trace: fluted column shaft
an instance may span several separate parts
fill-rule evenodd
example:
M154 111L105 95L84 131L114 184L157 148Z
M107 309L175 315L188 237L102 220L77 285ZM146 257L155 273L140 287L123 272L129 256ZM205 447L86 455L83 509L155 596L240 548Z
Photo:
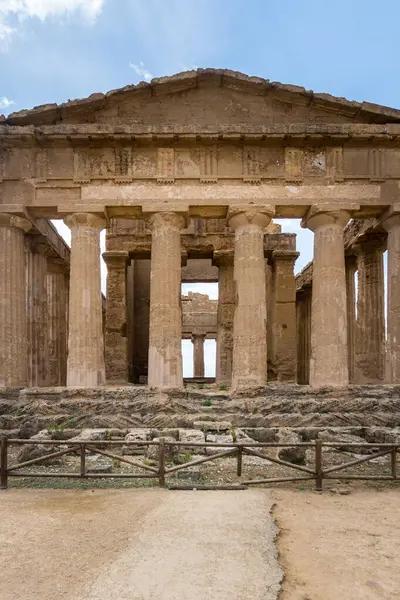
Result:
M193 333L191 339L193 346L193 357L194 373L194 377L205 377L204 351L204 346L205 334L199 334Z
M355 379L357 384L375 384L380 383L384 380L385 360L385 326L384 303L384 277L383 254L385 247L385 242L380 235L375 236L371 235L365 241L358 244L357 249L358 283L357 306Z
M67 386L97 386L105 383L104 349L102 322L102 306L100 264L100 231L105 227L106 223L104 219L93 214L81 213L76 213L64 218L65 223L70 227L72 236L71 245L70 287L69 302L69 325L67 379Z
M218 266L218 301L217 324L216 368L216 383L221 384L230 385L232 378L233 331L233 324L235 305L233 270L233 252L216 251L214 253L213 264Z
M276 377L278 381L296 381L297 359L296 334L296 286L294 272L294 265L300 253L289 250L275 250L272 254L272 266L274 314L273 340L274 362L274 369L276 372Z
M24 243L24 233L31 228L31 224L26 219L6 214L0 214L0 387L21 387L27 384L27 358L26 325L25 268Z
M107 295L106 318L105 349L106 378L107 382L113 383L126 384L128 381L128 349L127 326L127 270L128 252L105 252L103 257L107 265Z
M346 292L347 312L347 331L348 353L349 382L354 382L355 372L355 362L356 312L355 308L356 304L355 293L355 274L357 270L357 260L355 255L350 255L345 257Z
M266 325L267 321L266 300L265 264L264 255L264 233L274 213L274 208L267 206L251 206L239 207L229 211L228 218L230 227L235 231L234 252L234 277L236 296L236 302L233 332L233 363L232 384L234 388L241 387L263 385L267 380L267 348Z
M47 269L48 326L49 357L50 373L50 386L66 386L67 362L67 284L66 265L56 261L48 261Z
M310 384L314 387L332 386L339 387L348 385L347 320L346 285L343 236L343 229L350 217L346 211L325 211L312 209L303 221L303 225L314 231L314 248L312 304L311 345L310 374Z
M181 247L180 230L187 224L184 216L177 213L167 212L158 212L149 217L148 223L152 233L151 266L150 299L149 363L148 370L148 385L161 388L178 387L183 387L181 340Z
M27 284L26 288L27 302L27 330L28 352L28 386L33 387L44 387L50 385L49 343L48 332L48 318L47 277L47 254L49 250L48 246L31 244L26 253L27 262L26 271Z
M387 305L387 346L386 357L385 380L387 383L400 384L400 219L399 208L397 213L391 216L382 223L388 233L387 240L388 266Z

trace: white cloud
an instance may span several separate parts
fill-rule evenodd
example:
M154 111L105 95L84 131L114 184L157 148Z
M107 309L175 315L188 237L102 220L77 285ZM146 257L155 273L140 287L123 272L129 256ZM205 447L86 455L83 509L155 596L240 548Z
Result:
M141 60L138 65L134 63L130 62L129 67L133 69L138 76L143 77L144 81L150 82L153 77L153 76L145 67L144 63Z
M179 70L185 70L192 69L196 64L211 65L215 58L225 47L229 38L227 33L229 20L234 14L234 9L230 7L228 3L221 3L214 0L204 0L198 1L192 0L131 0L129 6L132 17L131 26L135 37L140 41L147 60L157 63L159 71L166 75L175 73Z
M12 36L15 32L16 30L12 27L2 22L2 15L0 11L0 49L7 50Z
M0 97L0 109L7 109L11 106L15 104L15 102L11 100L4 96L2 97Z
M10 40L17 30L14 26L15 19L20 23L25 19L30 18L37 18L43 21L49 18L58 18L78 14L88 23L93 23L102 10L104 2L104 0L0 0L0 49L7 50Z

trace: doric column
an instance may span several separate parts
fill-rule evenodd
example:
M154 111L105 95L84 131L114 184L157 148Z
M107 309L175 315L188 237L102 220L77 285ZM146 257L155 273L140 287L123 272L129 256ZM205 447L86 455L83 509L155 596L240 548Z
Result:
M181 247L180 230L186 226L186 219L183 214L171 212L157 212L149 217L148 223L152 233L151 266L150 301L149 363L148 372L148 385L153 387L166 388L183 386L181 340Z
M272 272L272 267L267 258L265 258L265 269L266 291L267 323L267 381L276 381L276 366L275 343L274 330L275 332L275 307L276 309L275 297L274 280Z
M386 237L379 234L369 234L364 241L360 241L356 246L357 254L358 278L357 311L356 340L355 375L355 382L359 384L373 384L382 383L384 379L385 361L385 326L384 303L384 277L383 254L386 244Z
M218 301L217 324L216 367L216 384L230 385L232 378L233 333L233 325L235 305L233 270L233 251L214 251L213 262L218 268Z
M356 303L355 292L355 274L357 270L357 259L355 255L349 255L345 257L346 294L347 314L347 331L348 353L349 382L354 382L355 372L355 346L356 314L355 307Z
M105 346L105 356L106 378L107 383L113 383L126 384L128 381L128 367L127 312L127 282L126 275L128 258L129 258L128 252L121 252L114 251L102 253L107 266L107 290Z
M396 205L397 210L390 210L382 224L388 233L387 240L388 263L387 306L387 345L386 358L385 379L386 383L400 384L400 205Z
M346 288L343 236L343 229L350 217L349 213L344 210L336 210L320 209L312 207L301 224L314 232L314 248L312 302L311 349L310 370L310 383L313 387L334 386L339 387L348 385L347 324Z
M47 265L47 288L48 310L48 324L47 328L48 334L49 358L50 382L51 386L66 386L67 360L67 313L68 279L67 275L68 271L67 265L59 259L49 259Z
M24 387L27 382L27 358L26 325L25 267L24 244L24 233L30 230L32 224L27 220L10 214L0 213L0 387Z
M275 359L275 365L276 377L278 381L296 381L296 375L297 354L296 347L296 286L294 272L294 264L300 253L289 250L274 250L272 258L272 277L273 281L272 288L274 296L273 300L275 305L274 314L273 341L273 351Z
M135 259L133 276L134 282L134 293L133 306L134 310L133 339L133 381L136 383L142 383L146 382L148 378L149 346L150 297L151 260L147 259Z
M232 384L234 388L241 387L263 385L267 382L266 293L264 248L264 233L274 213L274 208L266 205L248 205L229 209L228 220L230 227L235 231L234 252L234 275L236 302L233 333L233 365Z
M296 297L297 340L297 383L305 385L309 383L309 374L311 350L311 315L312 293L311 285L307 285L297 292Z
M104 346L102 324L102 304L100 266L100 232L106 225L105 219L94 214L82 213L74 213L64 219L72 234L71 247L70 287L69 302L69 325L67 379L67 386L96 386L105 384L104 351Z
M51 252L50 247L43 243L36 243L32 242L28 244L26 256L27 260L26 270L27 322L28 362L28 387L45 387L51 384L50 372L48 327L49 323L47 289L47 260Z
M193 333L191 339L193 346L193 357L194 373L194 377L205 377L204 352L204 346L205 334L201 334Z

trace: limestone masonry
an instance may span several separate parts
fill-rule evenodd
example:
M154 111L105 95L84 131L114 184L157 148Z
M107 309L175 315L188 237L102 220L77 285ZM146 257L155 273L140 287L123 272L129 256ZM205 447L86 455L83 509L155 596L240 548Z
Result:
M204 342L208 337L217 341L216 383L218 388L267 394L267 382L286 390L288 383L310 385L314 403L324 387L346 390L350 383L360 385L359 400L371 385L390 386L392 396L400 383L400 111L368 103L358 103L225 70L201 69L58 105L51 104L0 117L0 387L15 397L15 388L65 388L69 390L139 384L158 390L183 389L181 339L188 338L194 343L194 378L204 378ZM294 272L297 256L295 235L281 233L273 218L302 218L302 226L314 232L314 261L295 278ZM181 297L181 282L219 282L218 302L198 293ZM105 319L100 277L100 231L107 229L105 259L108 271ZM70 251L49 220L62 218L73 234ZM385 328L383 253L388 252L387 336Z

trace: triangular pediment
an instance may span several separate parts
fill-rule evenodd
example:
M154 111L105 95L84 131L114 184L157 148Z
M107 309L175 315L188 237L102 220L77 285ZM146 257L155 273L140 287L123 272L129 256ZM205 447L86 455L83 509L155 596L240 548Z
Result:
M374 104L354 102L324 94L315 93L298 86L287 85L226 70L208 69L200 69L162 78L154 79L149 83L143 82L106 93L93 94L86 99L70 101L60 105L46 105L12 114L6 119L6 123L12 125L46 125L59 123L68 124L100 123L114 125L123 124L158 127L174 127L194 125L198 128L232 125L258 126L279 123L381 123L400 122L400 111Z

